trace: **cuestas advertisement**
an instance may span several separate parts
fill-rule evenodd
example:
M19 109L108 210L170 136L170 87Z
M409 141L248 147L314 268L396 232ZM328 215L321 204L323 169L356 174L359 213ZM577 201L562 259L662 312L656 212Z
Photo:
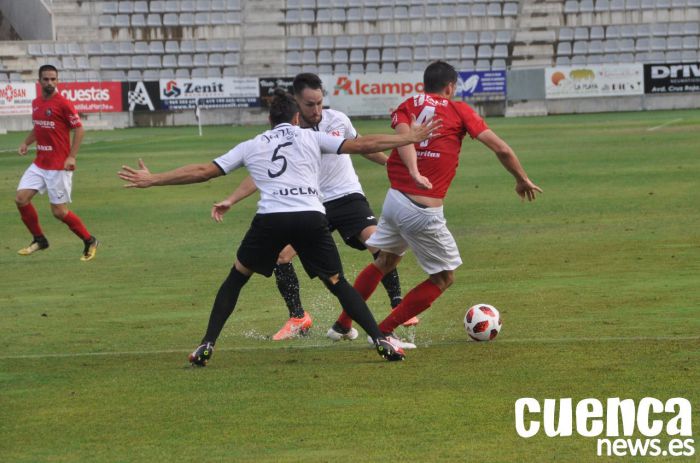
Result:
M62 82L58 84L58 90L61 95L73 104L77 112L82 113L109 112L122 112L122 86L121 82ZM36 88L37 93L42 92L40 87L37 83Z

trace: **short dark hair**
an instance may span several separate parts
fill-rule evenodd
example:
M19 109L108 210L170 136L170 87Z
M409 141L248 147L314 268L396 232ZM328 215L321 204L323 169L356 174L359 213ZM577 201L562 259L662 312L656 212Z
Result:
M425 69L423 79L425 93L439 93L443 91L448 84L457 82L458 78L458 75L454 67L448 63L443 61L437 61L432 63Z
M295 114L299 112L298 106L293 96L283 89L276 88L270 105L269 116L272 127L282 123L287 123L291 122Z
M40 67L38 73L39 78L41 78L42 73L45 71L53 71L57 73L58 75L58 69L54 66L50 64L45 64L41 66Z
M301 73L296 75L293 81L292 86L294 95L300 95L304 89L309 88L313 90L317 90L322 89L322 82L319 76L313 73Z

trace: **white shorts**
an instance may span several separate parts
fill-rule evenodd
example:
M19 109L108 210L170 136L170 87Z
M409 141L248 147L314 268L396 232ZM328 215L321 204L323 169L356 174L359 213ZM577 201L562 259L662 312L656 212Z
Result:
M415 254L422 269L430 275L436 274L442 271L453 270L460 266L462 262L455 240L446 225L442 207L422 208L416 205L400 192L390 188L384 202L381 216L376 230L365 244L396 255L404 255L409 246Z
M32 190L36 190L41 194L48 192L49 200L51 204L62 204L71 202L72 180L73 172L62 170L48 170L42 169L32 163L22 176L19 183L17 190L21 190L25 189Z

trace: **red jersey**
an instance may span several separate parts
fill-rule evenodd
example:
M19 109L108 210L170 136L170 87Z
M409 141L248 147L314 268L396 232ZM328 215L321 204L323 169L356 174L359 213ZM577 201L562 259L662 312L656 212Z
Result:
M70 130L82 126L79 116L71 102L56 91L49 99L44 99L42 95L32 101L32 118L34 134L36 138L37 154L34 164L45 170L63 170L65 161L70 153Z
M418 122L422 123L436 118L442 121L439 136L414 145L417 153L417 164L420 174L428 178L434 187L430 190L420 189L411 177L407 168L399 156L397 149L392 150L387 165L388 175L392 188L405 193L438 198L444 198L456 173L463 137L468 133L473 139L488 128L485 122L470 106L463 102L450 100L433 94L420 94L405 100L392 114L392 129L401 123L412 124L411 114L415 116Z

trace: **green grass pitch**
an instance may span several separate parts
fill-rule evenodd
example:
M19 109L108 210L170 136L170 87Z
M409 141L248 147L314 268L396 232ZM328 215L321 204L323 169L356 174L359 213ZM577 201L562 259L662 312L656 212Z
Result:
M31 159L18 157L15 151L25 134L0 135L0 341L0 462L112 462L202 461L269 462L324 461L587 462L611 459L596 456L595 437L521 438L515 432L514 403L519 397L585 399L686 397L693 405L693 432L700 430L700 193L700 110L489 120L491 126L514 148L532 179L546 191L533 203L522 203L513 191L514 181L480 143L465 141L460 166L444 206L449 227L458 241L464 264L456 273L456 283L423 315L420 326L400 333L419 344L401 364L383 362L363 339L333 344L324 335L339 311L336 302L317 280L308 280L297 263L304 304L316 321L308 338L275 344L269 339L287 317L273 279L254 276L246 287L206 369L189 369L186 359L205 329L214 294L233 262L235 251L256 209L254 197L235 207L220 225L209 219L211 203L225 197L244 176L243 170L204 184L137 190L124 189L116 174L122 164L134 165L141 157L154 172L212 159L264 127L205 127L202 139L193 127L119 130L87 133L75 176L72 208L102 243L94 262L79 262L83 244L63 225L50 216L46 195L34 199L51 249L26 258L15 253L30 240L12 201L17 182ZM461 321L467 307L483 301L500 308L505 325L494 343L469 343ZM357 157L354 163L370 202L378 215L388 183L383 168ZM369 262L369 254L344 247L336 237L349 280ZM425 278L410 252L399 267L404 293ZM388 312L388 302L381 286L368 303L379 320ZM388 120L356 122L361 134L388 131ZM695 457L656 458L652 461L697 461L697 436Z

